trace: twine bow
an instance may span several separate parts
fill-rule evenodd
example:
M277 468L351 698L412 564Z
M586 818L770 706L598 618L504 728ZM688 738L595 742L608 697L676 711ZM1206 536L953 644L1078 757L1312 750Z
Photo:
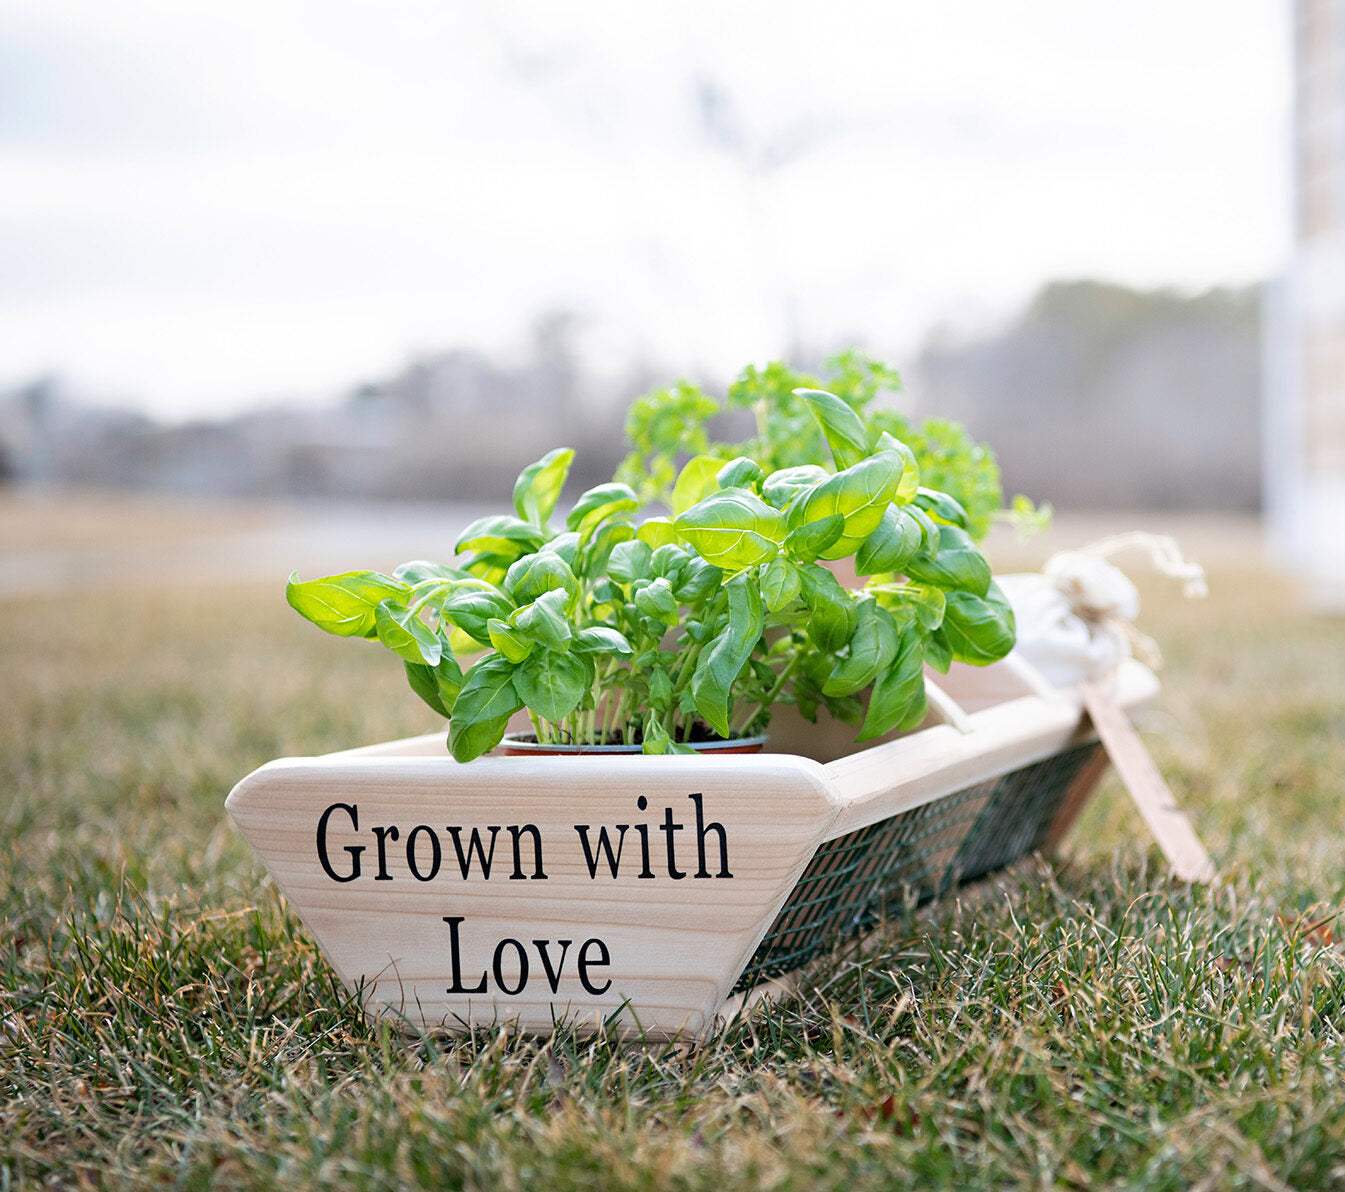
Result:
M1058 591L1069 601L1072 611L1091 626L1118 634L1129 642L1133 654L1153 670L1162 666L1162 656L1155 642L1137 629L1133 622L1139 611L1138 592L1126 575L1106 559L1128 549L1143 549L1158 572L1181 582L1186 598L1202 598L1208 594L1205 571L1199 564L1185 558L1173 537L1137 531L1110 536L1074 551L1059 552L1048 559L1042 571Z

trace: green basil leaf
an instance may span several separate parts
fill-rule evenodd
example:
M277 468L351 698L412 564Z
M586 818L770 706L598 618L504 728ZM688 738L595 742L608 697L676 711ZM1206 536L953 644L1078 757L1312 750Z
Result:
M945 592L938 587L916 583L907 583L898 588L880 593L877 597L879 603L893 611L909 610L915 623L925 632L931 632L939 627L944 618L946 601Z
M641 751L647 755L696 755L695 748L685 743L672 740L663 726L656 718L645 725Z
M948 674L953 658L953 651L945 632L945 627L941 625L938 629L931 631L925 641L925 661L933 669L942 674Z
M513 501L518 517L540 527L545 527L560 495L575 454L574 449L558 448L549 452L539 460L525 468L518 477L513 492Z
M944 492L920 487L912 502L931 516L935 521L954 526L963 530L967 530L967 515L965 510L956 499Z
M1013 610L998 585L992 582L984 598L965 591L948 592L942 631L946 636L954 659L960 662L981 666L1001 659L1011 651L1017 638Z
M663 576L676 586L678 581L688 564L695 556L685 547L675 542L661 545L653 551L650 562L649 574L654 577Z
M477 519L464 530L458 539L455 548L456 552L470 550L482 555L496 555L507 565L520 555L536 550L545 540L545 532L529 522L507 515L494 515Z
M503 737L509 717L523 706L514 685L515 665L497 653L479 662L469 672L453 706L450 720L449 745L453 757L460 762L467 762L494 748Z
M828 392L814 389L794 389L793 393L804 400L813 416L820 426L827 440L838 468L849 468L867 457L870 451L868 434L858 414L840 398Z
M855 601L840 584L833 573L825 567L814 564L800 568L801 594L810 614L807 629L808 635L823 652L833 654L843 649L855 630L857 617Z
M924 659L919 635L911 629L901 635L895 657L874 681L865 718L857 742L863 742L879 737L896 728L913 728L923 720L927 710L924 680Z
M684 717L694 717L696 713L695 697L689 684L683 688L678 699L678 710Z
M862 698L857 694L844 697L823 696L822 701L833 718L857 729L861 726L865 713L865 708Z
M773 687L777 677L776 673L766 662L753 657L749 662L750 670L765 690L769 690Z
M660 666L651 669L649 676L649 701L651 708L660 711L666 711L671 703L673 688L672 680L667 671L664 667Z
M594 531L578 552L576 573L586 578L593 579L606 575L612 550L620 543L632 540L634 536L634 527L627 521L605 523Z
M726 465L716 474L716 481L719 488L747 488L759 491L764 474L760 465L754 460L746 456L739 456Z
M919 486L919 471L918 462L914 453L906 444L897 439L887 431L882 431L875 446L875 451L891 451L897 453L903 460L903 472L895 500L900 505L910 504L917 494Z
M509 623L497 618L493 618L486 623L490 643L511 662L517 663L528 657L533 651L536 643Z
M925 511L912 504L905 507L904 512L919 524L922 535L922 539L919 553L923 555L936 556L940 548L941 542L941 530L939 524L933 521Z
M414 585L433 580L449 581L466 578L467 572L438 563L420 560L405 563L396 568L393 574L396 579Z
M728 738L731 731L729 719L729 698L732 685L748 661L762 633L763 619L761 596L753 575L743 572L726 581L725 587L728 597L727 629L708 653L703 653L693 674L691 685L696 711L721 737Z
M355 571L308 581L299 581L297 571L290 575L286 589L286 601L302 616L327 632L340 636L373 638L376 634L376 608L384 599L403 600L410 594L410 585L378 572Z
M617 630L606 626L590 626L575 631L571 645L571 651L575 653L603 653L626 657L633 653L633 649L627 638Z
M791 530L832 515L841 515L845 521L842 535L819 556L824 559L838 559L854 553L860 545L879 525L885 511L895 498L903 475L902 458L896 453L888 451L875 454L832 476L812 489L800 495L790 507L789 524Z
M573 572L575 565L575 560L580 541L578 534L572 531L565 531L551 539L540 549L540 553L553 553L562 558Z
M858 575L901 572L908 561L918 552L922 538L921 528L918 522L903 509L889 505L878 527L861 544L856 554L855 569Z
M739 571L768 561L776 555L786 534L785 518L747 489L723 489L715 492L679 515L674 522L676 533L706 561L729 571Z
M784 543L785 551L801 562L813 562L840 538L845 529L845 518L838 514L833 514L794 529L787 536Z
M578 707L587 689L585 668L579 658L566 654L540 650L520 665L514 675L515 688L527 707L545 720L556 722L568 715Z
M644 755L663 755L671 752L671 740L662 723L656 718L652 718L644 727L641 750Z
M667 545L676 543L676 535L670 518L655 517L648 519L637 528L636 537L656 549Z
M776 471L766 478L761 492L769 504L784 511L799 494L826 480L831 474L818 465L809 464L785 468Z
M511 714L488 719L468 721L450 718L448 740L450 752L456 761L465 763L491 751L498 746L507 730Z
M857 617L855 630L850 640L847 657L838 662L822 687L823 694L830 697L843 697L854 694L869 684L888 667L896 655L900 639L899 634L890 614L871 599L859 600L856 606Z
M406 678L415 693L447 721L453 709L452 700L445 700L444 695L440 690L433 666L426 666L424 662L403 662L402 666L406 666ZM458 694L455 688L453 696Z
M446 651L438 664L433 670L434 679L437 685L441 702L451 712L460 691L465 682L465 676L457 659Z
M489 644L488 639L484 642L478 641L459 627L446 620L441 623L441 628L448 628L447 647L456 656L460 658L476 654L488 648Z
M471 668L456 701L455 713L466 719L491 718L501 715L511 715L523 705L511 683L517 667L499 655L488 655Z
M683 468L674 487L671 498L671 506L674 516L679 515L718 489L718 473L725 465L725 460L706 455L699 455L691 459Z
M922 552L909 560L904 569L908 578L943 588L964 590L982 597L986 595L991 583L991 573L989 565L971 537L964 531L954 526L946 525L939 529L940 545L937 555L932 557Z
M761 590L763 599L768 610L773 613L778 611L788 605L799 595L801 584L798 567L781 554L764 566L761 575Z
M440 616L482 644L490 644L487 622L492 618L508 619L514 607L507 597L492 587L463 586L452 590L443 601L440 607ZM483 581L466 581L470 583L479 583Z
M510 566L504 580L504 587L518 604L527 604L548 591L561 590L569 597L574 597L579 591L578 581L570 567L560 554L547 551L540 551L523 557Z
M436 666L443 654L443 641L418 616L405 606L391 600L383 600L376 608L375 616L377 637L382 644L405 661Z
M649 544L636 538L616 544L611 551L606 572L613 578L624 583L630 583L639 578L649 578L652 570L651 563L653 553Z
M674 582L674 590L680 602L690 605L700 604L707 600L711 594L717 591L723 580L723 570L695 555L689 555Z
M635 607L644 615L669 627L675 627L679 621L678 605L671 585L666 578L660 577L634 594Z
M573 633L572 628L566 616L566 594L561 590L554 590L542 594L531 604L517 610L511 617L511 623L525 637L554 651L568 651Z
M638 506L636 495L628 485L615 482L610 482L591 489L582 494L567 516L566 528L579 534L581 542L588 539L601 523L618 514L635 510Z
M477 554L468 556L469 561L464 564L470 578L481 580L496 588L500 587L503 583L509 567L527 548L520 546L517 551L502 555L488 554Z

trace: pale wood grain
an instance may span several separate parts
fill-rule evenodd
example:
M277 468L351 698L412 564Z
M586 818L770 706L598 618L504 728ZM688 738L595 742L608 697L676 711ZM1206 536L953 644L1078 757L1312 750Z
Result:
M1031 695L993 705L971 715L972 731L964 734L947 725L938 725L827 764L825 770L840 799L842 808L826 837L832 839L988 779L1020 768L1093 738L1093 732L1084 722L1082 700L1076 688L1055 690L1049 698ZM1108 681L1118 703L1134 715L1157 697L1158 683L1150 670L1128 658Z
M1191 882L1210 882L1216 877L1213 863L1191 824L1132 725L1123 707L1103 684L1089 681L1079 685L1084 705L1131 797L1179 880Z
M982 668L953 662L947 674L938 678L938 685L968 713L975 713L993 705L1032 695L1050 698L1056 692L1031 664L1012 653L1003 659Z
M925 691L930 710L937 722L949 725L964 734L972 731L973 726L967 714L954 697L949 694L939 682L926 674L925 681Z
M229 812L349 987L362 987L369 1007L422 1027L511 1020L527 1031L547 1032L558 1017L593 1022L616 1015L622 1030L664 1037L706 1030L838 810L820 765L795 757L487 759L460 766L450 759L365 755L272 762L241 782L228 799ZM585 939L602 939L610 955L610 990L598 996L581 988L572 970L553 996L533 950L529 984L521 993L451 994L446 916L459 916L465 988L474 983L500 939L551 940L554 960L561 939L571 939L570 964ZM592 878L575 825L605 826L649 824L653 878L638 878L638 837L627 831L617 878L604 866ZM732 878L698 877L691 792L701 794L705 820L723 824ZM316 825L324 810L336 802L358 808L359 832L344 811L333 817L329 843L334 863L349 861L344 847L364 845L360 879L340 884L324 873L316 852ZM501 828L492 876L483 880L478 863L464 880L447 826ZM507 825L535 824L542 837L545 880L514 880ZM432 881L416 881L401 850L413 826L434 826L442 846L441 870ZM375 881L373 825L400 827L400 840L387 846L389 881ZM674 835L680 881L666 872L666 834L656 828L668 806L685 829ZM707 873L718 871L718 836L707 835ZM512 948L500 970L511 987L520 974ZM427 834L420 834L420 865L428 871ZM532 873L530 837L522 871Z

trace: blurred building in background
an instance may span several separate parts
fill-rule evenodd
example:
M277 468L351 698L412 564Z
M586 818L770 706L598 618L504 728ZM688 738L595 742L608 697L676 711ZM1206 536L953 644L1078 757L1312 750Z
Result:
M1293 256L1284 274L1269 290L1266 324L1267 383L1265 408L1266 508L1271 549L1306 578L1315 604L1345 610L1345 0L1295 0L1295 90L1293 160L1295 226Z

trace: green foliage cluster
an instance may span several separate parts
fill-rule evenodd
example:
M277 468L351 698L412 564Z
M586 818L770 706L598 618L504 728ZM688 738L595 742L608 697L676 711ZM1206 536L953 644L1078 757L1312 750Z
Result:
M462 532L454 565L417 561L388 574L357 572L287 585L288 602L302 615L330 633L377 640L403 660L410 685L432 709L449 718L451 752L468 762L499 745L511 715L527 707L541 743L641 744L646 753L683 753L709 732L724 740L762 730L777 703L793 703L814 720L820 707L858 729L860 742L918 724L925 716L924 665L946 671L953 660L982 665L1003 657L1015 642L1013 616L970 532L966 509L948 493L922 486L915 454L888 431L874 432L841 396L802 389L794 396L816 430L819 456L829 449L836 471L811 461L767 468L747 454L728 460L698 453L676 475L668 495L672 516L643 517L640 495L624 481L608 482L582 493L559 532L549 523L575 453L557 448L520 474L514 490L515 513L481 518ZM868 581L859 589L844 588L828 564L842 561ZM778 455L804 434L794 427ZM462 657L487 651L467 668Z
M960 423L933 417L916 423L894 408L874 406L879 394L901 388L896 370L851 348L828 360L821 378L798 371L780 362L747 367L729 388L722 404L686 380L636 399L628 415L625 431L632 449L617 471L617 479L632 486L643 500L670 503L679 461L690 455L711 455L726 461L743 455L757 462L765 472L820 462L826 458L826 441L800 390L826 389L842 400L861 420L872 440L885 431L913 451L923 484L951 495L965 510L965 528L977 542L985 536L1003 503L999 466L991 448L974 440ZM756 436L734 443L712 441L708 424L712 418L733 410L750 410L756 418ZM1016 497L1011 518L1030 528L1049 516L1049 507L1039 513L1025 497Z

